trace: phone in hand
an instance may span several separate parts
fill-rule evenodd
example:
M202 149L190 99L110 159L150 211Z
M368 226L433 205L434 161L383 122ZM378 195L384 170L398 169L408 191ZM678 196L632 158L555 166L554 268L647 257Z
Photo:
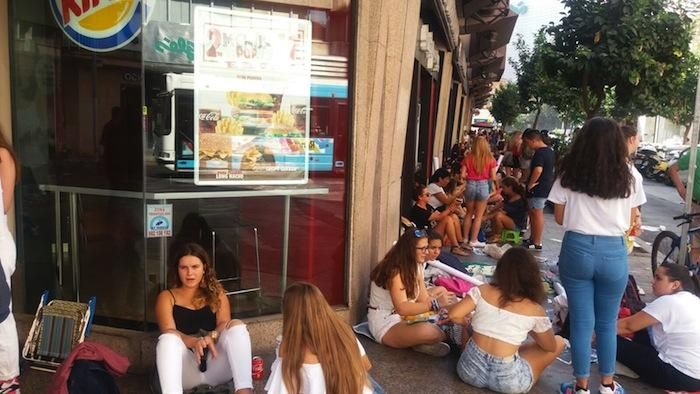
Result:
M207 368L207 358L209 350L207 347L203 348L203 355L201 358L199 366L199 371L203 373L206 372Z

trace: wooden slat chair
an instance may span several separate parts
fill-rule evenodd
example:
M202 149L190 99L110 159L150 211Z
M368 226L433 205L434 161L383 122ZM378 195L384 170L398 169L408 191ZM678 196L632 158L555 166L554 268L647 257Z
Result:
M85 303L57 300L48 301L48 291L45 291L42 295L28 336L22 352L23 358L29 362L32 368L50 372L54 372L77 344L82 343L89 332L91 327L95 309L95 296Z

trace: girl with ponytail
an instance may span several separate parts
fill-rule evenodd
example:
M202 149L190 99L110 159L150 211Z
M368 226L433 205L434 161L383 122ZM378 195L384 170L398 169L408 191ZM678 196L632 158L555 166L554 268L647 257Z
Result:
M632 316L618 321L618 335L617 360L637 374L642 381L664 390L693 392L700 391L700 341L698 337L700 330L700 297L700 286L697 278L684 265L665 263L656 269L652 284L654 295L659 297L640 312ZM632 341L621 336L634 336Z

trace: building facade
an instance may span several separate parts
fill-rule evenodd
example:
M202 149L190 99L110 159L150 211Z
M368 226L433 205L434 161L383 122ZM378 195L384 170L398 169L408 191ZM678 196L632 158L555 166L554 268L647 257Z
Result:
M168 284L169 256L176 242L197 241L209 251L233 303L234 316L251 318L277 314L285 284L302 279L319 285L330 303L347 311L352 322L365 315L370 272L399 235L401 206L417 181L425 181L469 127L472 111L485 105L505 66L505 49L517 17L504 0L266 0L252 1L154 0L116 3L63 0L0 0L0 26L8 26L0 38L0 128L12 140L23 169L12 215L18 250L18 270L12 280L15 312L32 314L43 289L65 300L97 296L96 324L140 330L153 330L155 295ZM240 95L224 77L254 80ZM272 36L265 32L290 25L298 33ZM297 104L286 89L291 85L305 92ZM298 78L288 77L303 62L309 73ZM227 181L260 175L251 185ZM302 177L279 183L288 170ZM291 59L286 72L279 72L281 58ZM268 63L250 63L266 54ZM308 161L295 168L298 156Z

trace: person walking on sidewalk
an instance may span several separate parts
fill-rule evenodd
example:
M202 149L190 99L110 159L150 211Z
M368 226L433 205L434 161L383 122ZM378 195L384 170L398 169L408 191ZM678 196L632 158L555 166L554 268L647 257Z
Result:
M466 154L462 164L461 173L463 178L467 180L467 185L465 193L466 210L466 214L463 225L463 234L465 238L469 240L469 246L473 248L483 248L486 244L478 240L478 234L480 230L488 199L490 192L490 182L493 182L493 189L498 191L497 163L492 154L488 143L485 137L479 136L473 141L471 152Z
M530 166L529 176L526 185L526 189L530 197L528 199L530 224L531 228L529 239L523 241L523 246L529 249L542 250L542 236L544 229L544 208L546 201L554 180L555 153L544 141L538 130L532 129L527 129L523 134L523 143L528 147L534 151Z
M643 381L661 389L672 391L695 392L700 391L700 342L697 334L700 330L700 297L700 285L696 276L691 276L689 271L685 266L666 262L656 269L652 283L653 293L658 297L641 311L629 317L619 320L617 324L618 334L623 335L633 335L633 341L618 335L617 341L617 358L620 363L629 368Z
M13 150L0 130L0 393L14 394L20 392L19 377L20 373L19 366L19 348L16 324L12 312L11 289L11 277L15 270L16 264L16 249L14 240L7 224L7 214L13 203L14 189L18 174L19 167Z
M621 299L628 281L628 262L626 242L624 236L630 225L633 209L647 202L641 182L632 175L627 158L628 149L625 137L615 121L607 118L594 118L586 122L573 142L570 150L560 163L557 177L547 199L554 203L554 214L556 222L564 227L565 233L559 257L560 278L568 296L569 314L571 329L570 337L575 383L563 383L560 390L564 394L589 394L590 359L592 334L595 328L599 370L601 377L600 394L624 394L624 388L614 381L616 350L616 322Z

